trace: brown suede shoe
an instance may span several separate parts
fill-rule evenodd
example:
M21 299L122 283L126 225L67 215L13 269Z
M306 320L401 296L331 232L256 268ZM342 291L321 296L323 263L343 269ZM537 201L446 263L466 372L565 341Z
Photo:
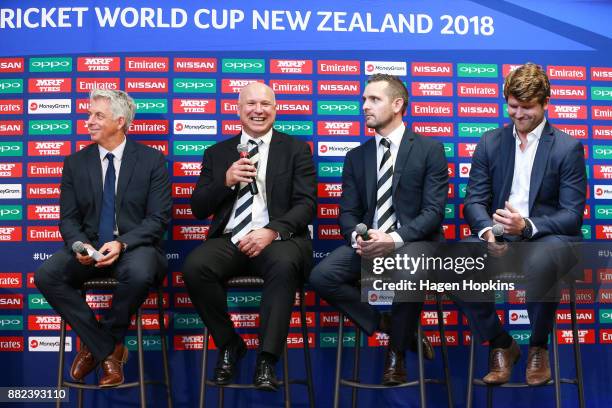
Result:
M79 351L72 364L70 372L71 378L76 381L82 381L88 374L94 370L97 365L96 361L92 354L86 346L83 343Z
M391 386L398 385L407 381L407 377L404 360L404 352L396 350L388 346L386 354L385 363L382 381L382 384L386 386Z
M529 386L537 386L545 384L551 379L551 372L549 362L548 350L542 347L534 346L529 347L526 371L526 381Z
M483 379L483 382L488 384L499 385L503 384L509 381L513 367L520 358L520 349L517 343L513 339L511 345L509 348L496 348L490 351L489 372Z
M114 351L102 361L101 366L103 371L103 375L99 382L99 387L110 387L119 385L124 382L123 365L128 360L128 350L123 344L119 343L115 347Z

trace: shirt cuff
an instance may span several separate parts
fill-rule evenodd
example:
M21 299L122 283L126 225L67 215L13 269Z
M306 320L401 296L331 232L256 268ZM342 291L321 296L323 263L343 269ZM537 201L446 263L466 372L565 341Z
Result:
M395 249L397 249L403 246L404 244L404 242L401 236L395 231L388 234L392 237L392 238L395 244Z
M538 230L536 226L534 224L531 219L527 218L526 217L526 221L530 223L532 228L532 234L530 238L534 237L538 232Z
M357 233L356 231L353 231L351 235L351 247L356 249L357 247L356 239Z
M483 240L484 242L485 238L484 240L483 236L487 231L492 230L492 227L486 227L479 231L478 234L479 239Z

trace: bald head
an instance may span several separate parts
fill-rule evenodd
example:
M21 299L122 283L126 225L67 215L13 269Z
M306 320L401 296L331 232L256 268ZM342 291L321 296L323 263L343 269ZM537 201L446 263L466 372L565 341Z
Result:
M273 90L265 84L258 82L253 82L243 87L240 92L238 103L238 112L243 130L250 136L256 138L263 136L268 133L274 124L276 113L276 107L275 96Z

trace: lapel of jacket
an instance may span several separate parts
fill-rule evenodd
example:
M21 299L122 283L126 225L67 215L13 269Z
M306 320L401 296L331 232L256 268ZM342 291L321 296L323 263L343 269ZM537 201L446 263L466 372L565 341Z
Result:
M116 212L121 208L122 202L137 161L138 160L135 142L127 139L123 154L121 161L121 165L119 173L119 178L117 183L116 198Z
M513 178L516 146L516 142L513 133L513 124L511 124L502 129L501 140L501 146L499 153L506 157L501 157L501 169L502 181L501 192L498 197L498 202L494 204L494 208L504 208L504 202L508 199L510 192ZM498 158L492 157L488 160L495 160ZM496 180L491 180L494 185ZM493 190L495 190L495 186L493 186Z
M395 163L392 184L392 194L395 194L396 189L402 174L402 172L407 163L410 152L414 144L415 134L406 127L405 131L402 137L397 156Z
M544 175L548 161L548 159L553 143L553 129L549 122L547 121L542 132L538 145L533 165L530 179L529 198L529 211L531 212L538 191L539 191Z
M378 167L377 160L377 149L376 140L373 136L372 139L364 144L362 162L365 168L366 197L368 198L368 208L375 208L376 198L376 191Z
M101 208L102 192L103 189L102 184L102 169L99 150L97 144L93 144L88 148L89 150L85 158L87 162L86 164L89 175L92 191L94 198L93 202L95 207L96 219L98 219Z
M268 208L270 207L271 199L271 194L272 188L276 174L276 169L279 168L275 164L285 156L283 151L285 148L285 144L282 136L278 134L274 129L273 131L269 148L266 169L266 178L265 182L266 200Z

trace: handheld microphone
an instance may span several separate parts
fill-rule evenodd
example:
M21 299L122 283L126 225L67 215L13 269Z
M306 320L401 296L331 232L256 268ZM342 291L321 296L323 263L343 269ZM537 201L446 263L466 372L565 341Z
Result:
M504 229L503 225L499 224L495 224L492 228L492 232L494 236L497 243L503 243L504 241L503 239Z
M247 144L238 144L237 146L237 150L240 156L240 158L245 158L249 159L249 149ZM249 184L249 187L252 194L254 196L258 194L258 189L257 185L256 180L252 180Z
M103 258L103 256L100 252L86 248L82 242L81 241L77 241L73 243L72 248L73 252L77 253L83 256L91 256L96 262Z
M367 234L368 229L366 225L364 223L360 223L356 225L355 230L355 231L359 237L360 235L364 241L365 241L369 240L368 233Z

